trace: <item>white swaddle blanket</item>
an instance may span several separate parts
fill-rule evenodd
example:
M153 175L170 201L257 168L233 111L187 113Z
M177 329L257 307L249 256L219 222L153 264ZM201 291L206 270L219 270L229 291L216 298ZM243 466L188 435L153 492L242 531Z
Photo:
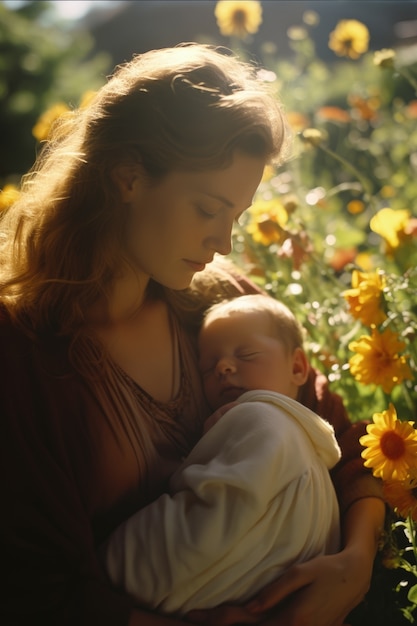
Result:
M340 452L331 426L303 405L283 395L266 391L250 391L239 397L239 404L231 409L199 441L170 481L170 491L131 517L113 533L103 550L105 568L112 582L127 591L141 604L165 613L183 614L195 608L209 608L225 602L244 601L284 572L293 563L307 560L319 554L337 552L340 544L339 515L337 500L328 470L340 459Z

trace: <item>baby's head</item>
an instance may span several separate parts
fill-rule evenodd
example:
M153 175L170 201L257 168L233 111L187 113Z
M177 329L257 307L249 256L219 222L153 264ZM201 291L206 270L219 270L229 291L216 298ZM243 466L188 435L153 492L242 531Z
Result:
M246 391L257 389L275 391L296 399L299 388L307 379L308 363L303 348L303 330L290 310L284 305L271 297L259 294L242 296L216 304L207 311L199 336L200 366L203 378L204 389L208 403L213 410L226 403L234 400Z

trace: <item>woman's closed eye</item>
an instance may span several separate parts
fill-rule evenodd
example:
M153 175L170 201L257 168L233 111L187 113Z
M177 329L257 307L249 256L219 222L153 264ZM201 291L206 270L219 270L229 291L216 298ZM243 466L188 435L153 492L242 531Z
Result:
M209 219L216 217L219 212L219 209L214 209L201 204L196 204L196 208L199 214Z

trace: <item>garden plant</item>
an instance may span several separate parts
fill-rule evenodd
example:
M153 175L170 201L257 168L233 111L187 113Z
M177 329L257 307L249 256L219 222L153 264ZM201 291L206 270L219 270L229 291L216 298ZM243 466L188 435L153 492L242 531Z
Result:
M335 59L330 63L322 61L315 52L315 30L321 16L308 10L300 24L296 24L287 32L292 51L291 58L279 58L273 42L264 42L259 76L277 95L287 116L291 137L286 162L267 169L252 206L242 217L233 234L233 259L242 271L272 296L285 301L293 310L306 330L305 343L312 364L327 375L332 390L342 396L351 420L368 420L368 434L362 438L364 464L382 481L387 507L386 526L376 559L372 584L366 598L347 620L352 626L366 625L395 626L417 622L417 256L417 51L412 48L372 50L372 32L359 20L340 20L328 34L328 45ZM250 59L249 42L262 26L262 3L255 0L222 0L213 5L220 34L228 38L230 48ZM49 127L57 115L72 115L70 107L62 104L44 113L32 131L40 142L47 139ZM16 185L6 185L0 194L0 207L6 211L20 192ZM79 106L89 106L87 93Z
M289 159L280 167L267 170L253 204L234 233L234 259L254 281L272 295L290 304L307 331L305 341L312 363L328 376L332 390L342 395L351 420L368 420L368 434L362 438L364 462L382 482L387 506L386 528L377 557L371 589L364 601L348 618L349 625L373 624L394 626L417 622L417 412L417 181L417 58L412 50L370 50L372 35L365 24L357 20L341 20L328 35L329 48L334 52L335 61L327 65L315 54L314 29L321 17L311 11L304 13L303 22L287 31L294 54L290 60L276 57L273 44L264 43L264 65L259 74L270 83L286 112L293 137ZM231 37L231 45L244 53L245 43L262 24L262 2L217 2L216 16L222 33Z

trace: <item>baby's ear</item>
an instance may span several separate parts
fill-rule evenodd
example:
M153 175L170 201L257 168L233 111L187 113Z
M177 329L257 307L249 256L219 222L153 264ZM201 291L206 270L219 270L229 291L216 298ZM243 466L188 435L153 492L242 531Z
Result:
M131 202L137 190L137 185L140 184L141 176L141 170L139 166L134 164L120 164L111 171L111 176L112 180L118 189L119 191L122 202L127 203Z
M309 367L309 363L306 355L304 351L301 347L297 347L293 352L292 363L292 380L295 385L299 386L303 385L306 381L308 376Z

